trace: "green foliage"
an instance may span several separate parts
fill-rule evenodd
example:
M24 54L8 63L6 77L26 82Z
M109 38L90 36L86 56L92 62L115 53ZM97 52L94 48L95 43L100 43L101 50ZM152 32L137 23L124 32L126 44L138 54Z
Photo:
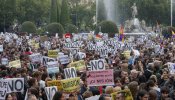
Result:
M172 35L172 31L175 32L175 27L167 26L168 27L164 27L162 31L162 35L166 38L170 38Z
M68 1L66 0L62 0L62 4L60 18L60 23L64 26L68 23L70 22L70 16L69 12Z
M115 33L118 33L118 29L115 23L114 23L110 21L102 21L102 22L98 24L96 28L95 33L99 33L99 32L101 28L101 32L104 33L108 33L111 38L112 35L113 37Z
M57 9L57 0L51 0L51 4L50 17L50 23L55 22L57 22L57 15L58 17L57 12L58 14Z
M36 28L35 24L29 21L27 21L23 23L21 27L21 32L34 33L36 33Z
M44 32L45 32L43 28L38 28L36 31L36 33L40 35L44 34Z
M64 32L64 29L62 25L59 23L52 23L48 25L46 29L49 33L51 35L55 35L55 33L58 33L60 37Z
M65 32L68 33L78 33L78 30L76 26L72 24L66 24L65 28Z

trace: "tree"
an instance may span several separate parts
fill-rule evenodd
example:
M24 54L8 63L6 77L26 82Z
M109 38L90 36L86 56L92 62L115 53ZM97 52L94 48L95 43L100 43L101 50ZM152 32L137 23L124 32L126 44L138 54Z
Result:
M21 28L21 32L34 33L36 33L36 28L35 24L29 21L27 21L23 23Z
M50 23L55 22L57 22L58 16L57 12L58 14L57 7L57 0L51 0L51 4L50 17Z
M60 37L64 32L64 29L62 25L59 23L52 23L48 25L46 29L49 33L51 35L56 35L54 34L58 33Z
M103 33L107 33L110 35L108 36L112 36L110 37L114 36L115 33L118 33L118 29L115 23L114 23L110 21L102 21L102 22L98 24L96 28L95 33L99 33L101 31ZM100 29L101 29L101 30L100 31Z
M68 1L66 0L62 0L61 12L60 17L60 23L64 26L68 23L70 22L70 16L69 12Z
M78 33L78 29L75 25L71 24L66 24L65 28L65 32L68 33Z
M166 26L168 27L164 27L162 31L162 35L166 38L171 38L172 34L172 31L175 32L175 28L170 26Z

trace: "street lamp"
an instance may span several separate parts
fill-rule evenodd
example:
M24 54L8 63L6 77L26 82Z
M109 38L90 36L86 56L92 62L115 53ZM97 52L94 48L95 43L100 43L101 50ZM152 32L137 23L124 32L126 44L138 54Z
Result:
M171 28L173 24L173 3L175 3L175 2L172 1L174 0L171 0Z

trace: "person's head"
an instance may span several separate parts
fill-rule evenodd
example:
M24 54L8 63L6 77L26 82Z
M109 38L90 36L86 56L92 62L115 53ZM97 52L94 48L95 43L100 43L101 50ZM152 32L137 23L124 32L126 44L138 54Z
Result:
M130 74L131 78L137 78L138 74L138 70L137 72L134 68L133 71L132 69Z
M128 77L128 72L124 71L121 72L121 77L123 78L124 77Z
M114 81L116 86L122 86L121 79L120 78L116 78Z
M28 96L27 100L37 100L36 96L32 94L28 94Z
M129 77L125 77L121 78L121 83L123 84L127 84L131 81L129 81Z
M37 79L37 81L40 81L41 79L41 74L43 74L39 71L37 71L33 73L32 77Z
M53 99L54 100L65 100L63 93L59 91L58 91L54 94Z
M168 97L169 89L168 87L164 86L162 87L161 88L161 97L163 98L167 98Z
M147 91L143 90L142 90L138 92L137 96L137 100L148 100L149 99L149 95Z
M128 89L129 88L132 94L133 98L135 98L138 91L138 82L134 81L132 83L131 81L128 85Z
M28 80L28 83L30 87L34 86L32 87L38 86L38 80L37 82L36 78L32 78Z
M5 100L13 100L12 94L10 93L8 94L6 94Z
M107 86L105 89L105 94L109 94L113 93L113 87L111 86Z
M32 94L36 96L36 98L39 97L39 89L34 87L32 87L28 89L28 94Z
M56 80L62 80L63 78L63 77L62 73L56 73Z
M92 93L91 91L85 91L83 94L83 98L86 99L84 98L88 98L94 95Z
M149 100L157 100L158 96L156 90L150 90L149 93Z
M113 87L113 92L117 92L122 90L121 87L117 86L114 88Z

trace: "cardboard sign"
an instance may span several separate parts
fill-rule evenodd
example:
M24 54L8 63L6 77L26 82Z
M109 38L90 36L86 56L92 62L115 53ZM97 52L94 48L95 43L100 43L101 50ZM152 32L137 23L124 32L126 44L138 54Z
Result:
M9 62L9 67L21 68L21 64L20 60L17 60Z
M48 87L53 86L57 86L57 90L62 91L62 89L61 80L53 80L51 81L47 81L47 86L50 86Z
M42 55L40 53L36 53L36 54L29 55L30 58L32 63L39 62L40 63L42 59Z
M108 57L108 49L102 49L99 51L100 57Z
M62 55L57 58L59 59L61 64L67 64L71 61L70 60L68 55Z
M175 63L168 63L168 68L170 72L170 74L175 74Z
M74 92L79 90L80 88L80 77L76 77L76 78L67 79L61 80L61 82L63 89L64 92Z
M8 83L5 79L1 79L0 82L0 100L5 100L6 95L7 93Z
M79 52L79 48L69 48L71 54L74 55L78 53Z
M0 52L3 52L3 45L0 45Z
M52 58L56 58L58 54L58 50L48 50L48 56Z
M53 58L50 58L46 56L43 56L42 60L42 64L45 66L46 66L48 62L52 62L57 61Z
M100 59L98 60L92 60L88 63L91 65L87 67L89 71L94 71L101 70L105 70L106 68L105 69L105 64L104 59Z
M8 65L8 59L6 58L1 58L1 64L6 65Z
M76 70L81 71L86 71L86 67L85 62L84 60L80 60L80 61L73 62L68 65L68 67L75 67Z
M28 63L28 68L29 68L33 71L38 71L38 69L40 65L38 62L38 64L36 63Z
M107 69L109 70L95 71L87 71L86 76L87 74L87 82L88 86L103 86L110 85L114 85L114 82L113 69Z
M60 72L59 71L58 62L56 61L52 62L48 62L47 65L47 70L49 74L56 73Z
M72 68L65 68L64 71L65 77L66 79L70 78L74 78L77 77L77 73L75 67L70 67Z
M6 79L8 83L7 93L16 92L23 92L24 90L24 78L10 78Z
M45 92L47 96L47 100L53 100L53 97L57 91L57 87L55 86L51 86L53 87L45 87Z

